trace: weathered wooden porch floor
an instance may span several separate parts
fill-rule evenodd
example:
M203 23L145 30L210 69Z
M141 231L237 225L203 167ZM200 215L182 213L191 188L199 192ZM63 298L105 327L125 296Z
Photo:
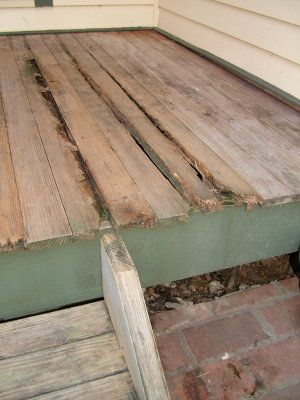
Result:
M80 399L92 400L96 399L111 400L132 400L137 399L134 388L110 319L105 303L102 301L5 323L0 325L0 399L30 399L48 400L59 399Z
M107 211L113 223L118 227L138 226L147 227L169 221L186 219L191 210L198 209L204 212L218 211L226 205L246 203L250 208L254 203L271 204L291 202L299 199L300 191L300 117L299 113L235 76L155 32L141 31L137 32L117 32L0 37L0 171L0 246L5 250L20 245L26 247L62 243L67 238L93 235L99 228L100 219L105 219L103 211Z

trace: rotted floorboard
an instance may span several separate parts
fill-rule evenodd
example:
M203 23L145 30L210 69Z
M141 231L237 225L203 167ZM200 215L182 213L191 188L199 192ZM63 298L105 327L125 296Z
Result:
M0 246L5 250L23 241L25 247L55 246L81 236L93 236L99 228L99 211L106 210L115 227L151 227L188 219L192 209L204 212L220 211L224 205L246 203L250 209L254 203L270 204L283 203L298 200L300 192L299 131L296 113L274 100L258 105L255 98L265 99L266 95L234 77L209 62L156 33L155 32L108 32L48 35L3 36L0 41L1 97L1 151L5 178L1 183L1 233Z
M97 241L102 232L110 229L109 220L124 239L141 275L144 286L185 277L297 250L299 243L300 114L246 82L156 32L134 32L96 32L92 33L2 36L0 42L0 162L2 174L0 185L0 280L1 318L6 319L96 298L101 295L100 252Z

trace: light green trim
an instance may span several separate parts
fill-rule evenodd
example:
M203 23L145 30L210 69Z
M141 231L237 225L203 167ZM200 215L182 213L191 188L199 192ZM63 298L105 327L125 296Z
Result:
M26 250L17 250L13 252L0 255L0 320L12 318L35 313L101 297L102 293L100 267L99 235L96 239L81 241L61 247L30 251Z
M198 54L219 65L245 80L246 80L282 101L292 106L295 106L299 111L300 105L300 99L284 91L264 80L231 63L203 49L197 47L161 29L156 27L154 30L173 40L195 52Z
M20 31L4 32L0 32L0 36L14 35L39 34L48 34L71 33L90 32L123 31L130 31L149 30L153 30L153 28L151 27L145 27L139 26L137 27L130 27L108 28L93 28L75 29L71 29L51 30L47 30L25 31Z
M193 213L188 221L174 223L167 226L148 229L132 228L121 230L120 233L138 270L143 287L144 286L175 280L270 257L297 251L300 241L300 201L282 205L259 207L252 211L246 211L244 207L226 207L223 211L205 214ZM26 315L98 298L102 295L100 268L100 252L99 236L93 240L83 240L60 247L37 250L17 250L11 253L0 254L0 318L5 319ZM109 227L100 232L108 232Z
M149 230L134 228L122 232L122 236L140 274L142 285L147 286L155 284L189 277L250 262L293 252L298 249L300 242L300 202L295 202L282 205L259 207L252 211L247 211L242 207L226 207L223 211L204 214L194 213L186 223L179 223L164 227L160 227Z

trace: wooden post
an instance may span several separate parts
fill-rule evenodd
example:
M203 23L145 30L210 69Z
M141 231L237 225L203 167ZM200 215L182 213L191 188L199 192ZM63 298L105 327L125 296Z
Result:
M123 241L116 233L106 233L101 240L101 255L104 297L120 344L139 399L144 400L168 400L170 398L160 360L150 322L139 279L136 269Z

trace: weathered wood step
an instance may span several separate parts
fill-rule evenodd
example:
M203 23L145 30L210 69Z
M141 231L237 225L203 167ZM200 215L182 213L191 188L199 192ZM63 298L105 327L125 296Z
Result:
M7 400L36 399L98 399L100 394L102 400L169 400L169 395L148 315L138 275L132 260L121 238L114 231L103 235L101 241L101 255L104 293L106 301L101 301L4 323L0 327L0 399Z
M0 326L0 399L26 399L30 398L39 399L98 399L101 392L101 399L114 400L131 400L136 399L136 395L104 301L75 307L5 323Z

